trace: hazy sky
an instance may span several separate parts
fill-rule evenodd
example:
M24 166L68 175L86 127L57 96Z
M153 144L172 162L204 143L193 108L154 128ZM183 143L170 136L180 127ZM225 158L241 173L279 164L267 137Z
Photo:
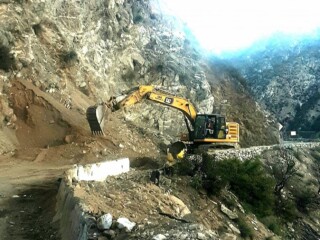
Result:
M316 27L320 26L320 0L218 0L158 0L165 4L173 13L185 21L199 40L202 46L217 53L227 50L235 50L249 45L254 41L260 38L268 36L272 33L276 32L293 33L305 33L312 32Z

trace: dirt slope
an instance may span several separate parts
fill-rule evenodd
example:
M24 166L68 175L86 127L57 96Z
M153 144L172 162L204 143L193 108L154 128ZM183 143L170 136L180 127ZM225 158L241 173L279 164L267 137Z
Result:
M120 112L110 117L106 127L106 136L92 137L85 116L85 110L92 102L81 93L75 91L72 95L78 105L66 106L64 102L59 102L51 95L43 92L27 82L15 81L10 89L10 104L15 114L8 120L8 124L0 129L0 140L3 153L0 157L0 239L58 239L57 232L51 222L55 207L55 196L59 184L58 180L66 169L77 163L84 164L127 156L133 161L137 158L150 157L155 158L154 166L161 164L160 153L156 145L148 135L140 133L140 130L124 124L124 114Z

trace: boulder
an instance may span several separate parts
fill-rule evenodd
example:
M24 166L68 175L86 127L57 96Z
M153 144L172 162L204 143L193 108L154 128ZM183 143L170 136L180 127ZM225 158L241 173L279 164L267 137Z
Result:
M118 218L117 222L118 224L118 228L121 229L125 228L129 231L130 231L135 227L136 223L130 221L129 219L125 218L121 217L123 218Z
M167 239L165 238L167 237L162 234L158 234L151 239L153 240L162 240Z
M191 213L191 212L187 206L185 205L183 201L176 197L172 195L169 196L169 197L171 201L176 207L176 211L179 216L180 217L184 217L186 215Z
M110 228L112 224L112 216L109 212L108 214L105 214L98 218L97 223L97 225L98 229L103 230L110 229Z
M233 220L238 218L238 216L236 212L232 211L229 209L223 204L221 204L221 211L225 214L231 219Z

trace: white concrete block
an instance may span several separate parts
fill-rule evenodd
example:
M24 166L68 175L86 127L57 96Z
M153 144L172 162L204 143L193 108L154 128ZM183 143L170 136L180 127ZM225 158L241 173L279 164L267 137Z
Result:
M105 181L108 176L116 175L127 172L130 170L130 163L128 158L122 158L124 159L120 159L111 161L107 161L99 163L92 164L88 164L84 166L80 165L75 166L75 168L71 170L73 172L69 172L69 176L71 176L77 180L78 181Z

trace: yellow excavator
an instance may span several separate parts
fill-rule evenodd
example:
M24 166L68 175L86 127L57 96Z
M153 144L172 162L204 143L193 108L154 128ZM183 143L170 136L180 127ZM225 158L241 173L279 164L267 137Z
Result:
M226 122L225 117L219 114L199 114L196 108L188 99L174 95L166 91L150 85L143 85L132 89L118 97L111 97L109 101L104 103L89 107L86 112L87 118L92 134L97 135L104 135L103 127L107 112L111 110L113 112L135 104L145 99L171 107L180 111L183 113L186 124L188 130L188 134L182 134L180 141L173 143L168 149L168 162L173 161L176 159L182 159L187 152L191 153L200 148L237 148L239 145L239 124L235 122Z

